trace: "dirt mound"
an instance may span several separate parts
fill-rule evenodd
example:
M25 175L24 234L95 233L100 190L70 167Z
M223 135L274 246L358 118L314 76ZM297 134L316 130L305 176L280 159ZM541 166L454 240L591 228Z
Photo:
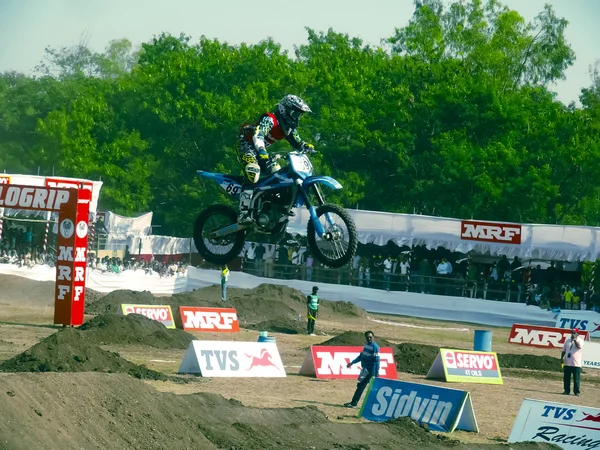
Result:
M560 358L553 357L545 355L543 356L539 355L521 354L497 354L501 370L504 368L513 368L548 371L563 372Z
M397 368L400 371L409 373L425 375L429 370L439 351L439 347L429 345L409 343L401 343L396 348L394 356Z
M365 346L365 337L363 332L348 331L341 334L337 335L330 339L317 345L330 346ZM377 344L381 347L394 347L394 344L392 344L388 341L386 339L375 336L375 340Z
M106 351L97 346L91 344L85 339L80 331L70 328L65 328L51 335L24 352L0 364L0 372L89 372L94 371L111 373L116 372L123 372L139 378L159 380L166 380L169 378L163 374L132 363L122 358L116 353Z
M404 372L422 375L426 375L429 370L439 351L439 347L430 345L410 343L401 343L396 347L395 356L396 365L398 370ZM549 371L562 371L560 359L548 356L520 354L497 354L501 370L509 368Z
M51 305L54 303L55 289L55 283L52 281L37 281L17 276L0 274L0 301L4 301L12 303L18 303L25 306ZM28 269L24 268L22 270L26 271Z
M85 288L85 305L91 304L95 303L106 295L105 293L102 293L89 288Z
M130 344L145 345L157 348L173 348L186 349L194 338L191 334L179 329L168 329L161 323L137 314L130 314L126 316L119 316L115 314L103 314L95 317L78 328L89 342L96 344L108 345L115 344Z
M85 314L103 314L110 313L114 314L118 312L121 304L149 304L153 305L166 303L159 301L165 299L158 299L152 295L149 291L143 291L143 292L127 290L117 290L105 295L98 299L95 299L93 295L90 299L86 295L85 308Z
M160 392L143 382L118 374L85 373L79 374L20 374L0 377L0 390L3 419L0 423L1 446L16 450L48 447L50 441L52 448L121 449L135 449L144 450L170 448L215 450L220 449L238 450L279 449L352 450L411 449L477 449L508 448L504 445L459 444L445 437L430 433L407 418L402 418L386 423L332 423L323 413L313 406L293 408L249 408L234 400L228 400L218 395L206 393L182 395ZM557 447L543 444L510 444L512 449L548 449ZM31 395L38 391L45 395Z
M290 334L306 333L306 321L301 321L289 319L281 319L279 320L269 320L265 321L255 324L246 325L246 328L251 329L262 331L277 332L277 333Z
M340 301L336 301L320 300L320 309L331 310L332 313L337 314L360 317L366 317L366 312L364 309L357 307L354 303L350 302Z

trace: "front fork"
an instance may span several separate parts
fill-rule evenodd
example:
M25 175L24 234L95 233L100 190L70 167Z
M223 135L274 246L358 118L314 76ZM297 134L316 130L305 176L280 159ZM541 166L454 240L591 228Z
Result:
M310 201L307 193L304 189L300 189L301 194L306 205L310 215L310 219L313 223L315 230L320 239L325 233L325 232L316 212L316 208L312 205ZM316 184L311 187L315 196L317 200L318 205L321 206L325 204L324 198L318 186ZM330 225L334 225L335 223L332 218L330 213L326 213L326 220Z

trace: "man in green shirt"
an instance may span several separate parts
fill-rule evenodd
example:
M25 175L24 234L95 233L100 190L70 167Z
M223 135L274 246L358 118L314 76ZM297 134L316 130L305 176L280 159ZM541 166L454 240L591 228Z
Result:
M319 300L317 293L319 288L315 285L312 289L312 294L307 296L307 315L308 321L307 328L308 334L314 336L314 330L315 322L317 317Z

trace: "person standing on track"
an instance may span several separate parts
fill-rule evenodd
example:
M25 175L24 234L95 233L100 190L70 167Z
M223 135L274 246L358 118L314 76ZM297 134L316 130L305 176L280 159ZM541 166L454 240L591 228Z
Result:
M563 395L570 395L570 384L571 374L573 377L573 391L575 396L579 396L580 392L580 376L583 359L582 353L582 349L584 345L584 340L579 334L579 328L573 328L571 332L571 337L566 339L561 352L561 360L563 361L564 383L564 390Z
M224 265L222 270L221 273L221 300L226 302L227 284L230 274L230 272L227 265Z
M317 294L318 290L318 286L313 286L312 290L312 294L307 296L307 320L308 318L307 326L307 330L308 334L314 336L314 329L318 311L319 302L319 298Z
M380 366L380 358L379 354L380 350L379 346L374 340L374 335L372 331L366 331L365 336L366 342L361 353L354 360L347 364L347 368L349 368L354 364L361 363L361 371L359 375L357 387L351 401L344 404L345 407L350 408L356 408L359 401L365 388L372 377L378 377Z

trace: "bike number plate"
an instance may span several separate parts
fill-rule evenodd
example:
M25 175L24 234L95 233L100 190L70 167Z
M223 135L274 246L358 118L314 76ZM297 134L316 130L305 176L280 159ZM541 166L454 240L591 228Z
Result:
M242 189L242 185L234 181L228 180L223 180L220 184L221 187L228 193L233 196L240 194L240 193Z

